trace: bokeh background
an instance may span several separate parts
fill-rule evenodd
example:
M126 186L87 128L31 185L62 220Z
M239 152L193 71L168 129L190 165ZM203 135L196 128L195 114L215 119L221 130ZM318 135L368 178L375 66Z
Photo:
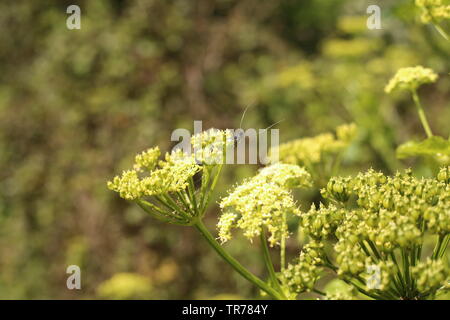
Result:
M157 0L35 1L0 1L0 299L71 299L104 298L190 299L234 297L255 298L260 293L225 265L193 229L161 224L106 189L106 181L131 165L135 153L157 144L165 151L171 147L170 134L176 127L192 130L193 120L202 120L204 127L236 128L246 106L250 105L242 127L263 128L284 118L278 126L282 142L333 130L338 124L354 122L360 127L358 142L346 156L345 171L351 173L371 167L390 173L413 164L427 175L425 167L419 161L399 162L395 156L395 147L410 138L425 137L409 97L402 92L388 97L382 89L398 68L420 64L432 68L441 75L439 82L419 90L435 133L448 136L450 119L449 96L449 46L430 26L422 25L413 0L372 1L360 0ZM261 274L258 250L238 236L226 247L255 273ZM216 200L237 181L257 170L257 166L230 166L225 173L216 194ZM366 8L377 3L382 9L382 30L368 30ZM71 3L81 6L81 30L68 30L66 9ZM78 265L81 269L81 290L67 290L67 265ZM213 231L219 212L216 205L211 205L205 221ZM298 249L295 237L288 248L294 256Z

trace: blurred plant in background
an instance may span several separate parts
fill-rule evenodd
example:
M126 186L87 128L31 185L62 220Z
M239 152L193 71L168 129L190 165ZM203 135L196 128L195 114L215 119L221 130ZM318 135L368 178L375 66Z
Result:
M152 287L149 279L140 275L131 273L116 273L112 278L105 281L102 284L101 283L97 289L99 297L110 299L115 299L119 300L124 299L140 299L147 298L147 299L151 297Z
M421 125L407 95L400 92L388 98L383 92L385 83L398 69L420 64L431 68L440 75L448 75L449 47L431 25L420 22L421 9L409 0L381 1L383 30L367 31L365 18L366 1L330 0L296 1L175 0L171 1L141 0L129 2L119 0L78 1L82 14L82 30L67 30L65 8L74 2L47 0L36 2L21 0L0 4L0 65L2 69L0 87L0 298L100 298L98 287L116 274L133 273L150 279L154 290L146 298L185 298L210 297L224 293L239 292L242 297L255 297L259 292L233 274L188 231L144 218L139 209L126 203L104 188L104 182L132 161L131 155L157 144L163 152L170 149L169 138L173 128L190 127L193 120L203 120L208 127L229 128L236 126L246 105L253 103L243 126L264 128L281 119L280 130L283 142L333 131L340 124L354 122L358 128L357 140L342 154L342 170L349 174L368 168L367 164L391 174L403 166L396 158L395 147L415 137L423 137ZM448 134L449 104L449 78L442 76L438 84L421 89L420 94L435 135ZM232 181L241 180L256 171L255 166L241 166L225 171L212 202L227 190ZM246 241L238 236L228 249L245 264L260 272L257 255L246 251ZM82 268L82 291L70 291L65 287L66 267L75 263ZM417 174L432 175L429 159L414 158L405 163L416 167ZM286 243L286 255L297 254L294 237ZM212 205L205 219L206 224L214 223L217 212ZM305 194L306 200L316 200L316 194ZM178 271L185 276L173 280ZM444 31L446 21L438 21ZM196 281L200 273L205 281ZM217 269L223 276L217 279Z

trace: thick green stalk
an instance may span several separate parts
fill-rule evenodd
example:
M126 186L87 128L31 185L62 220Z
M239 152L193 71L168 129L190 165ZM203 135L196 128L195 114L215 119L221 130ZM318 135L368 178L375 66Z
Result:
M215 251L235 270L242 276L250 282L255 285L275 299L281 300L284 298L282 295L259 278L254 275L244 267L226 251L222 247L215 239L210 233L202 222L200 220L194 225L199 232L200 232Z

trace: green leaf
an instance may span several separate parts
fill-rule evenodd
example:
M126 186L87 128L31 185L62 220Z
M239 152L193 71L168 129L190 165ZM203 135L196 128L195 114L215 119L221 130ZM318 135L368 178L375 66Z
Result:
M397 149L397 158L401 159L418 156L428 156L441 157L450 156L450 141L438 136L434 136L420 142L412 141L407 142L401 145Z

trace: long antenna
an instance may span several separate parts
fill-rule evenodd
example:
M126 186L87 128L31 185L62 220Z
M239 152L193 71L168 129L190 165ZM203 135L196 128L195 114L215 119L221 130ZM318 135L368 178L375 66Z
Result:
M246 113L249 108L254 104L252 103L251 103L248 105L247 106L244 111L240 121L239 128L242 128L242 124Z
M263 130L267 130L271 128L285 120L286 119L283 119L278 121L266 128Z

